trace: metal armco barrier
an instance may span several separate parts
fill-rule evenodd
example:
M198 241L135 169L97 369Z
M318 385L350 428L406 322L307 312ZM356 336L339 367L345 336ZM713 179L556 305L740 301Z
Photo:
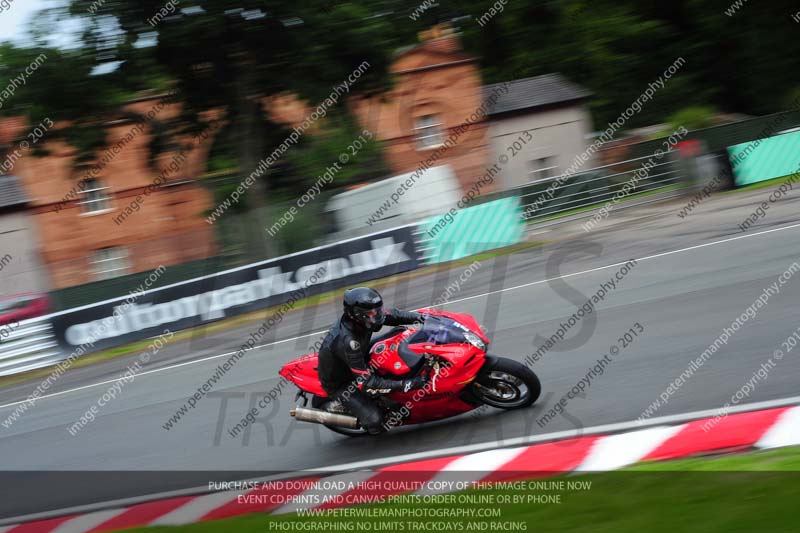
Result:
M8 375L26 371L54 364L65 358L55 337L49 317L40 317L20 322L15 328L9 328L9 333L0 340L0 376ZM5 329L10 326L1 326Z
M655 157L647 156L600 167L570 176L562 182L560 176L535 181L517 188L515 192L522 198L523 216L527 222L537 222L568 213L595 207L599 208L606 202L610 201L627 186L628 191L621 199L646 192L653 192L671 186L678 186L685 182L679 161L669 157L654 161L648 172L641 172L642 165Z

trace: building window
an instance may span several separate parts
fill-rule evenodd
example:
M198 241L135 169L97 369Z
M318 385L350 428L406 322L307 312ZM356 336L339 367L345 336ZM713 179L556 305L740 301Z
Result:
M83 194L83 199L80 204L84 213L93 213L111 210L111 198L108 192L109 188L103 185L101 181L93 178L90 178L85 180L85 187L82 192Z
M127 274L130 270L128 259L128 255L125 249L120 247L112 247L96 250L93 254L91 261L92 270L94 274L95 280L103 280L112 278Z
M557 174L558 168L554 161L554 157L545 157L530 161L531 170L529 172L530 181L537 181L554 178Z
M442 123L438 116L434 115L425 115L416 119L415 124L415 129L416 139L419 149L430 149L442 145L443 139Z

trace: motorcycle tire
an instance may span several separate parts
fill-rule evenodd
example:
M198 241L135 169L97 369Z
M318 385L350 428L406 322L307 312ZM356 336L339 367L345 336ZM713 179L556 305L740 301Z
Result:
M502 357L493 356L487 367L481 370L476 378L469 386L470 393L477 400L484 404L501 409L508 410L525 408L535 403L541 393L541 384L537 375L526 366L516 361Z

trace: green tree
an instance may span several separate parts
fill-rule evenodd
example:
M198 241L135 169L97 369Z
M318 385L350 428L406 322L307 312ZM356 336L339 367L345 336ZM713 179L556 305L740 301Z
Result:
M80 152L79 161L91 162L105 142L105 123L119 113L121 104L141 90L162 91L176 89L183 114L175 120L154 124L153 156L171 146L170 140L181 134L198 132L208 126L209 111L222 110L222 119L230 126L221 142L226 148L216 162L227 159L239 182L252 173L281 140L282 127L272 124L262 103L263 97L290 91L314 106L323 101L359 67L367 66L349 90L365 93L381 91L389 85L387 70L397 33L385 17L376 16L371 2L345 2L321 11L315 1L233 0L183 0L174 3L161 0L108 0L101 4L92 0L72 0L65 9L52 11L46 16L80 20L80 48L72 51L50 51L52 59L28 93L19 97L32 121L42 114L68 121L73 125L63 133ZM292 169L292 165L278 165L263 174L253 194L247 194L243 205L254 219L243 222L243 228L263 227L267 196L272 194L271 181L286 182L288 177L275 175ZM19 50L8 46L1 53L15 60L8 68L13 72L38 48ZM255 254L272 254L277 250L268 239L254 239L246 249ZM344 96L337 106L344 106Z

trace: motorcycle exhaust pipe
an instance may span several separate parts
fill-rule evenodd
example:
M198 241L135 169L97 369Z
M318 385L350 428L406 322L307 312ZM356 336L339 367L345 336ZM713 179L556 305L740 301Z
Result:
M354 416L342 414L332 413L326 411L310 408L296 407L290 410L290 415L297 420L314 423L338 426L351 429L357 429L359 426L358 419Z

